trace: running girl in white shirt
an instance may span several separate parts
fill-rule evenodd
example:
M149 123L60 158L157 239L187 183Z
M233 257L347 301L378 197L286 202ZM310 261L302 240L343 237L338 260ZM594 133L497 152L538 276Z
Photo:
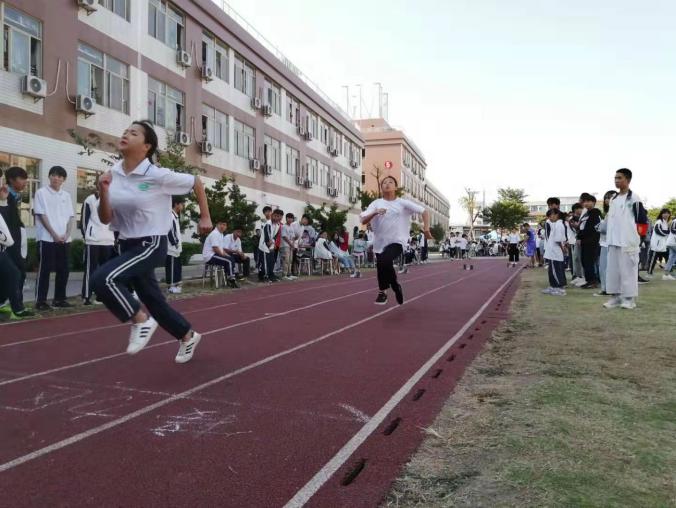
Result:
M401 256L404 248L408 241L412 215L416 213L422 214L423 222L423 232L428 240L432 238L429 228L429 211L422 206L408 200L395 197L398 183L394 177L388 175L380 183L383 198L375 199L360 216L361 224L370 224L374 233L373 249L376 256L377 277L380 291L377 296L375 303L381 305L387 304L387 296L385 292L388 288L392 289L399 304L403 304L403 294L401 286L398 282L393 262Z
M204 186L198 176L178 173L154 165L152 159L157 149L158 139L150 121L139 121L131 124L124 132L118 143L118 150L123 158L99 179L99 216L102 224L110 224L112 230L118 232L120 254L103 265L93 274L92 283L95 293L111 312L122 322L133 321L127 353L136 354L146 345L159 325L181 342L175 361L179 363L190 361L201 338L200 334L192 330L189 322L168 304L158 285L154 272L156 266L163 266L167 252L167 234L171 226L171 196L187 194L191 190L195 191L201 214L199 229L204 234L212 229ZM143 311L140 304L130 293L129 284L133 287L141 301L148 309L150 316Z

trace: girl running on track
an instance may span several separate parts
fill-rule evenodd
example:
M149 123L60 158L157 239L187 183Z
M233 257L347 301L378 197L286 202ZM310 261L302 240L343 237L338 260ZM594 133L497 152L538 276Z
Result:
M212 228L204 186L199 177L175 172L155 166L152 161L158 146L157 136L150 121L138 121L131 124L124 132L118 143L118 150L123 158L99 178L100 203L98 212L102 224L109 224L118 236L120 255L100 266L92 277L92 285L97 296L121 322L132 321L127 353L136 354L147 344L159 325L181 342L175 362L187 363L192 357L201 337L179 313L169 306L157 283L154 272L155 268L163 264L167 253L167 235L172 223L171 204L172 195L182 195L194 190L200 209L199 229L201 233L209 232ZM131 295L130 286L135 290L140 300L148 309L150 316L143 311L139 302Z
M370 224L374 234L373 250L376 255L376 262L379 291L375 303L381 305L386 304L387 300L386 290L391 287L399 304L403 304L403 295L401 286L398 282L393 262L401 256L408 241L411 223L411 215L416 214L422 214L424 235L428 239L432 238L429 228L429 212L422 206L408 200L396 197L397 181L393 176L387 176L380 183L382 198L374 200L360 216L362 224Z

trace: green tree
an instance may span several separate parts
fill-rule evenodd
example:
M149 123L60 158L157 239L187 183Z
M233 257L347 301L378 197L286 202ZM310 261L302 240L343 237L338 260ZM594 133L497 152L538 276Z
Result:
M490 223L492 227L498 230L508 230L516 228L520 224L524 222L528 215L528 210L524 205L510 201L496 201L490 206L484 209L482 213L484 219Z
M650 208L648 211L649 219L654 223L658 216L660 211L664 208L668 209L672 212L672 216L676 214L676 198L672 198L665 202L662 207Z
M509 188L498 188L498 201L513 202L525 204L527 195L523 189Z
M95 133L91 132L85 135L81 134L75 129L67 129L67 132L73 141L83 149L77 155L97 156L101 157L100 161L109 166L114 165L121 157L116 153L117 149L116 145L111 142L103 142L100 136Z
M308 215L312 220L315 227L318 231L326 231L331 236L344 226L347 220L348 210L339 211L337 204L332 204L327 210L326 203L323 203L321 207L318 208L308 203L305 208L304 213Z
M440 224L436 224L432 226L431 225L430 232L434 238L438 245L439 244L443 241L446 235L446 229Z

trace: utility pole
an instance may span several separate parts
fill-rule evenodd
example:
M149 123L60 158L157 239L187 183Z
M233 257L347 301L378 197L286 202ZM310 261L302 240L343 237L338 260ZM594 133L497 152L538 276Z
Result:
M346 93L346 110L348 113L349 115L350 111L350 107L349 92L349 85L344 85L340 88L344 88Z
M362 85L360 84L355 85L359 88L359 119L362 119L362 101L363 103L362 96Z
M389 93L384 91L383 96L383 118L387 121L388 121L389 111Z

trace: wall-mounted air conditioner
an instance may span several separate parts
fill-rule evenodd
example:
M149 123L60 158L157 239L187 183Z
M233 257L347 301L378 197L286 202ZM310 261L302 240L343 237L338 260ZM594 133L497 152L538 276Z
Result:
M201 153L205 155L211 155L213 152L213 143L207 140L203 140L200 146L201 150Z
M89 116L95 114L94 110L95 104L95 100L91 97L83 95L78 95L76 98L76 102L75 106L77 112L85 113L85 116Z
M187 68L192 65L192 57L190 53L184 50L179 49L176 53L176 63L182 67Z
M46 81L39 78L35 76L27 75L22 77L21 84L21 92L26 95L29 95L37 99L41 99L46 97L47 91L47 85Z
M188 133L183 131L179 131L175 133L175 142L183 146L189 146L191 143L190 137Z

